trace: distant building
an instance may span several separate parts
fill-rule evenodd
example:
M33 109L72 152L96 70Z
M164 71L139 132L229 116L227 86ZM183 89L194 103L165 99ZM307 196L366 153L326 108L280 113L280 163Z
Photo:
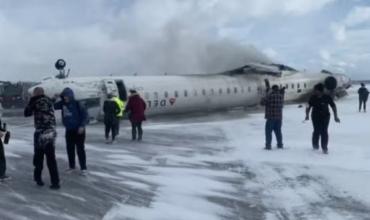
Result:
M15 108L21 108L25 107L26 104L29 99L28 89L36 84L35 82L18 82L0 81L0 102L2 106L4 109Z

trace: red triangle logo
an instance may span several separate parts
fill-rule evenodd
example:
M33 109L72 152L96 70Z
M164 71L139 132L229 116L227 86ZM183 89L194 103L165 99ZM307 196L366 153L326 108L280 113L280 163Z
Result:
M173 104L177 101L176 100L175 98L170 98L169 101L171 105L175 105Z

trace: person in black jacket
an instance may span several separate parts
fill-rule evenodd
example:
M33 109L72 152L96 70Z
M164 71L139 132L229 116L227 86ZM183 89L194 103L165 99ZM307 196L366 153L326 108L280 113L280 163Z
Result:
M34 156L33 161L34 167L34 180L39 186L43 186L42 175L44 156L46 156L47 164L49 170L51 182L51 189L60 189L59 181L59 177L55 152L56 126L56 122L54 113L53 104L52 100L48 97L44 95L44 90L40 87L36 87L33 92L33 95L25 109L24 113L25 117L29 117L33 115L34 117L35 132L34 135Z
M360 113L363 105L363 109L365 113L366 111L366 104L369 94L369 92L367 88L366 88L364 83L361 83L361 89L360 87L358 91L359 97L359 111Z
M0 130L0 181L3 181L10 178L10 177L6 175L6 162L4 148L3 142L2 139L4 135L5 137L5 132L4 132Z
M104 115L105 133L106 143L113 143L117 134L118 130L118 126L119 120L118 115L121 111L121 110L114 98L112 94L108 94L107 99L104 103L103 107ZM111 131L112 135L112 137L110 141L109 139L109 135Z
M341 122L337 114L337 109L335 104L331 96L324 94L324 85L320 83L314 86L314 94L310 97L307 109L306 110L306 120L309 120L309 114L312 108L311 118L313 125L314 130L312 137L312 143L314 150L319 150L319 140L321 137L321 146L323 153L328 154L328 139L329 137L328 132L328 128L330 120L330 115L329 106L331 107L334 114L334 118L337 123Z

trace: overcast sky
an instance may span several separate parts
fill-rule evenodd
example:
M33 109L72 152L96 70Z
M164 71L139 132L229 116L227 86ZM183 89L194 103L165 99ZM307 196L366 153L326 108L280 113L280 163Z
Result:
M183 0L19 0L0 0L0 80L15 79L37 79L55 74L54 63L58 58L64 58L75 76L102 75L124 75L136 73L143 74L213 72L235 67L251 61L278 62L290 65L298 69L317 71L324 68L334 71L344 72L355 78L369 78L370 62L370 1L366 0Z

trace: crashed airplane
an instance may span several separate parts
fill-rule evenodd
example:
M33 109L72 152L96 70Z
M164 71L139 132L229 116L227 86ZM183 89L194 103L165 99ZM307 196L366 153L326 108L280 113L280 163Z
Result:
M340 97L344 95L347 88L349 88L351 81L346 75L327 72L312 74L298 71L288 66L277 64L269 64L251 63L239 68L232 70L214 74L174 75L142 76L112 76L90 77L68 77L64 72L65 61L63 61L61 67L56 68L60 70L58 77L50 77L42 81L38 86L42 86L48 96L53 97L61 92L64 88L69 87L74 90L77 99L85 102L89 110L90 115L95 118L100 118L102 115L101 107L108 93L116 95L125 101L128 99L128 91L133 88L143 97L146 102L148 115L169 114L173 114L193 112L199 112L255 106L259 104L261 99L269 89L271 85L276 84L285 89L285 100L288 102L295 102L306 98L311 92L314 85L320 82L324 83L329 92Z

